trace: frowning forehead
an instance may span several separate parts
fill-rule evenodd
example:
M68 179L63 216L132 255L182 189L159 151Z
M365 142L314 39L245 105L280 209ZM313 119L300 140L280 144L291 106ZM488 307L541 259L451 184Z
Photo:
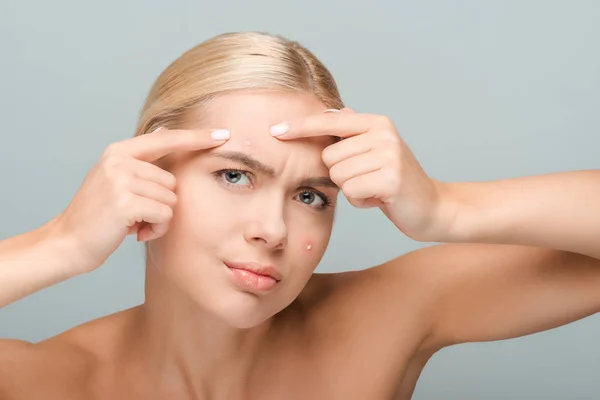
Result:
M299 159L312 169L318 169L322 174L322 166L321 154L324 148L333 143L333 139L329 137L307 138L290 141L283 141L271 136L269 129L272 125L307 116L322 113L326 108L317 98L310 94L302 93L276 92L249 92L238 92L217 97L206 107L202 127L212 129L229 129L232 137L225 143L209 152L236 152L243 153L277 167L284 162L290 164Z
M284 122L322 113L327 109L315 96L309 93L301 93L266 91L242 91L219 96L212 100L204 109L202 121L202 128L227 129L232 132L231 143L241 145L252 145L264 139L272 139L269 130L271 126ZM303 139L298 141L314 143L324 147L334 142L332 137L318 137L317 138Z

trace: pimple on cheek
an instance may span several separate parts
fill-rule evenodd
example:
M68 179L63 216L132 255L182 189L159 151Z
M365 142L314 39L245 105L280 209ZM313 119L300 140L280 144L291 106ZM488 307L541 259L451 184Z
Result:
M303 250L310 252L312 250L313 246L310 240L306 240L304 241L303 242Z

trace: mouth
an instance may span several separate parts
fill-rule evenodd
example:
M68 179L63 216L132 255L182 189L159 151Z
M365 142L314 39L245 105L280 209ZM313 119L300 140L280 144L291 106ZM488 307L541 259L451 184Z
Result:
M282 279L281 273L274 267L251 262L224 262L225 266L231 271L234 280L241 288L257 292L268 291L274 288Z

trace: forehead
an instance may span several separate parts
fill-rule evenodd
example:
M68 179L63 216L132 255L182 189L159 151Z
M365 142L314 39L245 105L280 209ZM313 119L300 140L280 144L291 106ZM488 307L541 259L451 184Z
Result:
M243 153L273 168L277 175L284 179L288 178L293 180L295 176L328 176L328 171L322 160L322 150L336 140L330 136L284 140L272 137L269 130L272 125L299 119L308 116L323 113L327 108L313 95L306 93L266 92L245 91L232 93L215 98L203 111L202 127L210 129L229 129L232 137L221 146L209 150L204 154L234 152Z
M223 147L255 146L259 147L288 143L311 143L322 148L334 142L331 137L307 138L286 142L273 138L268 131L272 125L299 119L311 115L322 113L328 108L313 95L309 93L298 93L267 91L241 91L217 97L206 106L202 125L206 128L227 129L231 131L231 139Z
M231 129L241 133L251 131L257 132L261 130L267 133L270 126L285 121L323 112L327 108L313 95L309 93L299 93L268 91L240 91L216 97L206 107L205 120L206 124L228 125Z

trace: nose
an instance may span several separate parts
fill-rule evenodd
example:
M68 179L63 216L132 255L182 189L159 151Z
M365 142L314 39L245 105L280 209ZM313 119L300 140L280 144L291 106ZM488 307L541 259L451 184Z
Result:
M288 231L285 222L283 205L270 202L264 205L260 210L254 209L250 211L253 214L247 224L244 234L246 241L252 244L263 246L268 249L277 250L285 248L287 241Z

